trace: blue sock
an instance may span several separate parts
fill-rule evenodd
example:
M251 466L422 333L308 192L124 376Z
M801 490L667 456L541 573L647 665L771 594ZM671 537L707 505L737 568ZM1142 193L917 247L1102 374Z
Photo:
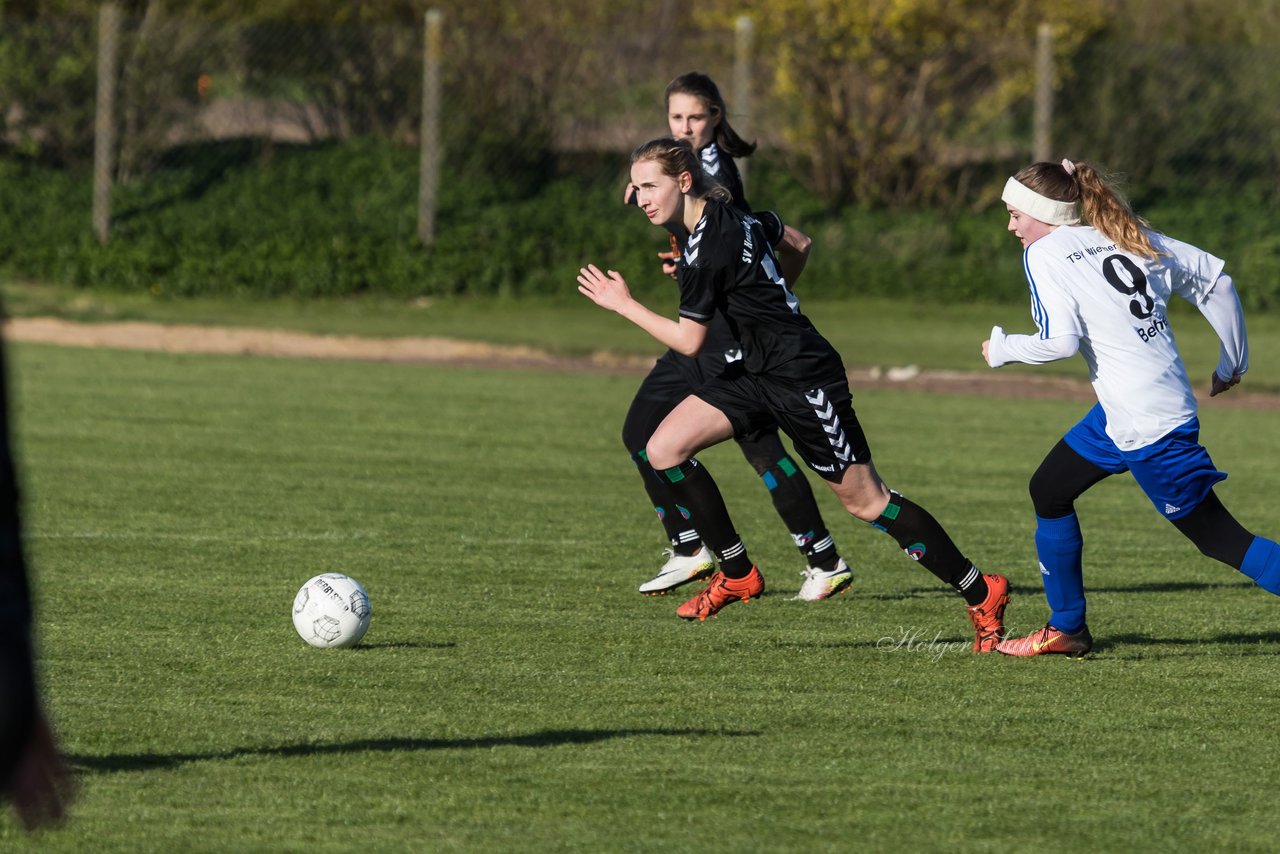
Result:
M1257 585L1274 594L1280 595L1280 547L1273 541L1260 537L1256 537L1246 552L1240 568L1241 572L1253 579Z
M1064 517L1048 519L1037 516L1035 540L1046 597L1052 612L1050 623L1063 633L1074 634L1085 628L1085 600L1082 572L1083 540L1077 516L1073 513Z

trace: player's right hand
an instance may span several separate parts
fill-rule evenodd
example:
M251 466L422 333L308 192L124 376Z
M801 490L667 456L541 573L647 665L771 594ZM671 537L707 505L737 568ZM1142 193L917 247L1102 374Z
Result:
M601 307L616 312L620 311L632 299L627 284L621 275L611 270L606 272L601 270L593 264L589 264L585 267L581 268L577 277L579 291Z

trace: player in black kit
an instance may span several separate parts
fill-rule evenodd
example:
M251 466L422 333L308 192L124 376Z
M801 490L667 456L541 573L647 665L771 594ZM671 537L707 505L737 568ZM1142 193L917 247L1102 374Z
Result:
M708 324L717 310L724 313L744 356L675 407L648 441L647 461L665 481L720 564L707 587L676 610L682 618L703 620L732 603L762 594L765 580L747 554L712 476L693 457L698 451L773 421L791 437L803 461L827 482L848 512L892 536L905 552L964 597L975 632L974 651L992 652L1003 634L1002 614L1008 601L1008 582L1003 576L983 574L959 550L944 529L927 511L886 486L876 471L867 441L854 411L842 358L805 316L778 271L777 260L756 218L732 208L726 190L708 183L688 142L665 137L642 145L633 152L631 174L641 208L654 224L681 223L690 232L678 273L680 304L678 320L660 316L634 299L621 275L589 265L579 270L579 290L597 304L628 319L677 352L694 355L705 345Z
M634 397L623 426L622 439L643 480L645 488L670 541L669 558L654 577L640 585L640 593L658 594L711 574L715 561L665 482L654 477L644 450L655 429L678 403L741 356L741 349L722 314L716 311L708 325L707 338L700 353L692 358L669 349L656 363ZM781 443L776 424L767 424L735 437L739 447L769 490L770 498L807 563L798 597L809 602L825 599L849 587L853 572L839 554L821 514L806 476ZM669 125L674 136L688 140L698 153L699 166L709 178L729 190L734 206L748 213L741 175L732 157L751 155L756 145L743 141L728 121L727 108L714 82L705 74L690 72L672 80L665 93ZM758 215L768 232L769 244L777 246L788 264L789 282L802 270L809 249L809 238L782 223L775 214ZM680 222L667 223L673 251L660 253L666 272L674 277L681 261L679 247L689 235ZM628 183L624 196L629 203L635 204L635 188Z

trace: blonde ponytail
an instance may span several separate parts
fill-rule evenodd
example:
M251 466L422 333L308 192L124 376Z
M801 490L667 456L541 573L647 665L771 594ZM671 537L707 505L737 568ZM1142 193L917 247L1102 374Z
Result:
M1014 176L1016 180L1042 196L1058 201L1077 202L1081 205L1081 217L1083 222L1093 227L1124 250L1136 255L1154 259L1158 254L1145 230L1150 227L1146 220L1136 215L1115 186L1115 181L1102 173L1087 161L1064 160L1060 163L1041 162L1028 166Z
M1153 246L1145 229L1149 228L1148 222L1134 212L1127 201L1116 188L1114 182L1099 172L1088 162L1082 161L1076 164L1075 180L1079 187L1083 219L1127 252L1152 259L1159 255Z

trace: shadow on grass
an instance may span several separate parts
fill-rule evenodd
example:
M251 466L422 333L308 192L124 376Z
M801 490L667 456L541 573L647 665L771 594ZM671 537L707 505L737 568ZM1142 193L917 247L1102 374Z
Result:
M590 744L611 739L644 736L684 737L688 736L755 737L759 732L684 728L665 729L570 730L547 730L521 735L447 739L405 738L366 739L335 743L281 745L274 747L240 748L199 753L149 754L120 754L101 756L72 755L70 760L78 771L104 773L174 769L193 762L233 760L244 757L301 757L374 751L389 752L408 752L455 749L479 749L507 746L537 748Z
M1086 577L1086 592L1126 593L1201 592L1247 588L1254 586L1251 581L1195 582L1160 582L1144 584L1121 585L1089 584ZM1041 588L1036 588L1039 592L1043 592ZM1028 593L1033 588L1027 588Z
M1266 631L1251 634L1243 633L1200 638L1180 638L1131 634L1110 635L1104 638L1095 638L1092 650L1085 659L1104 653L1123 652L1124 647L1202 647L1218 645L1233 645L1242 648L1238 650L1217 651L1218 654L1237 655L1276 654L1276 647L1280 647L1280 631ZM818 649L873 649L886 652L909 651L935 652L966 649L972 641L972 636L945 635L940 631L899 627L897 632L876 639L808 642L804 641L776 641L769 644L771 648ZM1017 637L1026 632L1012 629L1008 636ZM1180 656L1188 653L1172 653Z
M855 588L852 592L860 599L880 601L902 601L912 599L954 599L957 594L951 589L940 585L936 587L921 587L898 591L888 592L879 592L859 591Z
M1216 644L1224 644L1258 646L1267 645L1280 645L1280 632L1272 631L1264 631L1255 633L1237 633L1199 638L1179 638L1130 634L1113 635L1108 638L1108 646L1130 645L1141 646L1208 646ZM1268 650L1268 654L1273 654L1274 650Z
M1199 592L1230 590L1254 587L1253 583L1246 580L1227 580L1216 582L1157 582L1122 585L1111 585L1104 583L1091 583L1089 571L1086 571L1086 593L1134 593L1138 594L1157 593ZM906 590L890 592L859 592L859 599L885 601L937 598L952 599L956 594L946 586L932 587L914 587ZM1019 584L1011 581L1010 593L1019 597L1044 597L1044 588L1040 585ZM1093 577L1102 577L1105 571L1097 570Z
M972 638L965 639L945 638L938 634L919 634L919 641L906 633L896 632L882 637L857 640L801 641L788 641L784 640L769 642L767 646L773 649L859 649L884 650L895 646L922 645L931 642L938 644L948 644L958 642L972 642Z
M1086 594L1107 593L1138 594L1225 591L1253 587L1252 583L1247 581L1201 582L1159 582L1132 584L1119 584L1091 583L1088 572L1086 572ZM1030 597L1039 596L1043 602L1044 591L1041 585L1010 584L1010 593L1020 597L1025 596ZM1100 570L1094 577L1102 575Z
M451 649L456 647L456 642L404 642L389 641L378 643L359 643L349 648L347 652L355 652L385 649Z

